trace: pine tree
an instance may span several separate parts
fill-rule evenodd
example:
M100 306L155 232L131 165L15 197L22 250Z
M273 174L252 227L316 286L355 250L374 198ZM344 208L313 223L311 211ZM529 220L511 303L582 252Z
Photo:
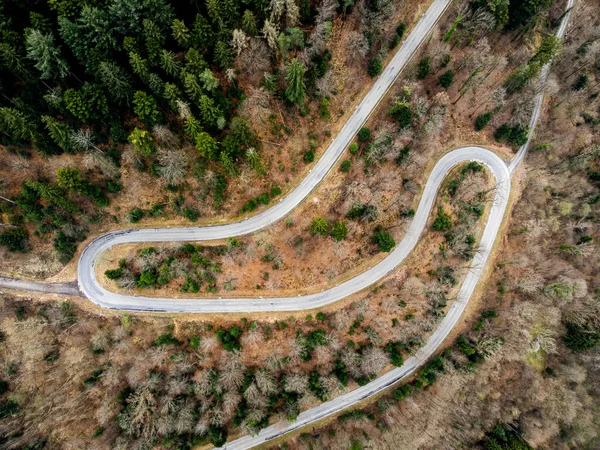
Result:
M175 84L171 83L165 83L163 93L163 98L168 102L169 106L173 111L177 112L178 110L177 102L181 100L183 95L179 88Z
M16 75L22 77L28 77L29 75L28 71L23 61L23 59L15 47L7 43L0 43L0 60L5 67Z
M53 79L57 76L63 79L69 72L69 68L67 62L59 56L61 56L60 48L55 45L52 33L44 34L36 29L29 31L26 41L27 56L35 62L34 67L41 72L40 79Z
M208 159L213 159L216 157L218 148L217 143L207 132L201 132L196 135L195 141L196 147L202 156Z
M267 41L267 43L272 50L276 49L277 45L278 29L271 21L267 19L264 23L263 30L262 28L262 33L264 37Z
M187 48L189 44L190 40L190 32L183 21L176 18L173 22L171 29L172 31L172 35L176 42L182 47Z
M265 170L260 157L259 153L253 147L249 147L246 152L246 159L251 168L260 176L265 175Z
M209 48L211 44L213 38L213 34L212 29L209 23L205 17L200 14L197 14L195 20L193 29L191 39L192 46L198 49Z
M251 10L245 10L242 19L242 26L245 31L250 35L254 36L258 33L257 27L256 18L254 14Z
M144 19L143 22L144 35L146 43L146 48L149 58L152 62L157 63L159 60L161 49L165 41L165 37L158 26L152 20L148 19Z
M137 91L134 95L133 99L134 107L134 111L137 116L146 123L149 128L160 121L162 116L158 108L156 100L151 96L142 91Z
M163 70L169 75L175 77L180 73L181 67L179 63L176 59L176 57L174 53L168 50L162 49L160 56L160 64Z
M221 152L220 156L220 160L224 170L230 177L236 177L238 173L235 165L232 158L231 157L227 152Z
M199 99L202 94L202 89L197 81L197 77L190 73L185 73L183 77L183 83L185 91L190 98L195 101Z
M68 152L72 150L72 146L70 137L71 135L71 130L69 126L65 123L46 115L41 118L45 125L45 127L48 131L49 135L56 144L65 151Z
M114 98L119 101L124 99L128 104L132 89L129 74L125 70L112 62L104 61L98 65L98 77L101 83L105 86L108 93Z
M286 79L289 82L285 92L287 98L294 104L301 105L305 96L305 89L304 76L306 69L304 65L294 58L287 68Z
M216 125L217 121L222 114L218 107L214 106L214 101L206 95L201 95L199 99L199 108L202 114L202 117L205 122L211 125Z
M221 19L221 13L220 0L206 0L206 6L209 18L210 18L213 24L218 24Z
M212 91L216 89L219 85L219 80L214 75L212 71L207 67L199 76L200 80L203 84L204 89L208 91Z
M133 72L137 75L143 80L147 80L149 73L148 65L146 60L141 57L139 53L135 52L129 52L129 61L132 68Z
M218 41L215 47L214 58L215 63L220 67L223 68L227 67L231 65L233 61L233 55L229 45L223 41Z
M26 114L16 109L7 107L2 107L0 110L0 131L17 140L30 140L35 138L36 134L36 125L33 119Z

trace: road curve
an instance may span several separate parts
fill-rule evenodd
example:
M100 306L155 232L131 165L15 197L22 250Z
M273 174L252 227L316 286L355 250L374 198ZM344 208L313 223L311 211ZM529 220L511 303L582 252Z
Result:
M496 154L479 147L463 147L447 154L438 161L427 182L418 209L406 235L389 256L368 271L329 290L316 294L292 298L276 298L259 301L255 299L199 300L163 299L125 296L107 291L96 283L94 267L96 257L113 245L130 242L195 241L217 239L251 233L280 220L299 204L320 182L337 160L418 47L449 4L450 0L434 0L427 13L418 24L336 138L303 182L278 204L243 222L204 228L126 230L105 235L92 242L81 255L78 268L78 283L83 294L99 305L110 308L139 310L176 311L211 312L222 311L282 311L319 307L361 290L383 277L404 260L416 244L424 228L443 178L451 168L462 162L479 161L489 168L496 179L495 196L478 250L455 300L439 326L416 355L406 360L402 367L396 368L364 386L301 413L293 423L280 423L269 426L254 436L245 436L224 445L224 449L249 449L345 409L403 379L412 373L433 354L458 322L470 298L483 271L501 224L510 194L511 176L525 156L541 111L543 94L537 97L531 119L528 142L520 148L515 157L507 166ZM68 284L46 284L0 277L0 287L69 294L74 288ZM565 33L573 0L568 0L566 13L556 35L561 39ZM549 70L549 64L542 69L541 77L544 81Z
M182 299L149 297L111 292L100 285L96 279L94 265L98 256L114 245L142 241L200 241L241 235L251 232L259 223L247 221L214 227L140 230L125 230L105 235L94 241L84 250L79 263L79 285L84 294L92 301L102 307L126 310L215 313L284 311L320 308L360 291L378 281L399 265L412 251L425 228L439 189L447 173L459 163L477 160L490 168L496 179L496 195L480 246L484 248L492 247L510 192L510 174L504 161L491 151L478 147L464 147L447 153L438 161L428 179L415 215L404 237L387 257L370 269L330 289L316 293L296 297L205 299Z
M211 300L193 301L158 299L120 295L108 292L101 287L95 278L95 262L99 255L111 246L119 244L137 242L199 241L219 239L253 233L280 220L292 211L325 177L397 78L402 70L435 25L452 0L434 0L425 14L421 18L342 129L308 174L299 185L275 205L256 215L240 222L217 226L177 228L172 229L160 228L134 229L118 231L101 236L89 244L82 253L78 265L78 282L81 292L90 300L103 307L136 310L177 312L178 311L211 312L289 310L281 301L279 307L268 309L268 302L263 305L251 305L252 300L242 299L244 304L225 301L227 305L222 308L217 307Z

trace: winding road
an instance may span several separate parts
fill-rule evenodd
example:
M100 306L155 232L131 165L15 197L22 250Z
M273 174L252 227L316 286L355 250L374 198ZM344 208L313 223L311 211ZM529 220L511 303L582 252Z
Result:
M429 8L340 132L304 180L289 194L273 207L241 222L205 227L134 229L108 233L91 242L82 252L78 266L78 291L74 283L44 283L0 277L0 287L14 289L69 295L82 294L101 307L126 310L178 312L238 312L287 311L318 308L358 292L375 283L399 265L412 251L425 228L438 191L445 176L454 167L462 162L477 161L488 166L496 180L495 195L477 253L455 299L441 323L422 348L403 364L364 386L301 413L293 423L278 423L261 430L256 436L245 436L226 444L223 448L230 450L251 448L341 411L403 379L412 373L434 353L458 322L482 274L501 225L508 202L511 188L511 176L525 156L530 141L520 148L514 159L507 163L487 149L472 146L456 149L446 154L438 161L428 179L415 216L402 240L384 260L365 272L328 290L304 296L272 298L190 299L159 298L120 294L108 291L99 284L95 276L95 263L101 254L114 245L137 242L199 241L219 239L249 234L275 223L292 211L324 178L339 158L431 30L449 4L451 0L434 0ZM537 97L530 122L529 139L533 134L543 103L543 93ZM555 36L562 38L565 32L573 0L568 0L567 11ZM544 66L541 75L543 80L548 74L549 66Z

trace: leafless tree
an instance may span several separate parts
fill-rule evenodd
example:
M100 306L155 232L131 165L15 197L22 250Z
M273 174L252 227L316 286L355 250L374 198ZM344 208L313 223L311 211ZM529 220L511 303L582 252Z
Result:
M287 374L284 379L284 389L289 392L296 392L302 394L306 393L308 390L308 379L307 375L303 374Z
M186 167L188 159L186 153L180 148L168 150L159 146L157 151L157 155L160 165L158 171L161 177L169 184L179 184L185 178L186 172Z
M388 357L384 351L378 347L372 346L363 351L360 360L360 365L361 371L364 375L368 376L375 375L382 371L389 362Z

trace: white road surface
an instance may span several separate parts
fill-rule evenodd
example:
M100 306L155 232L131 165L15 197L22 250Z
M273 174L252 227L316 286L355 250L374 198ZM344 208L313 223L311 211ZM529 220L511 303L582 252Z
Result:
M438 161L430 175L414 218L405 236L388 257L369 270L333 288L319 293L292 298L186 299L158 298L116 294L101 287L95 277L94 264L102 253L114 245L136 242L202 241L238 236L251 233L275 223L293 210L323 179L338 159L440 17L450 2L449 0L435 0L336 138L301 184L277 204L257 215L238 223L207 227L141 229L125 230L101 236L86 247L80 258L78 268L78 284L83 295L102 307L124 310L179 312L236 312L285 311L318 308L360 291L378 281L401 263L411 252L426 226L438 189L449 170L461 162L478 161L489 168L496 180L495 195L477 253L455 300L437 329L416 355L406 360L402 367L396 368L368 384L301 413L294 423L277 423L262 430L255 436L245 436L224 445L224 449L249 449L345 409L403 379L412 373L433 354L458 322L480 278L501 225L511 189L511 176L525 156L530 141L519 149L514 159L508 165L492 152L481 147L465 147L449 152ZM0 277L0 287L72 295L77 291L72 284L51 284ZM529 139L531 139L541 111L544 94L540 94L536 100L530 123ZM559 39L564 36L569 16L567 12L557 32ZM547 65L540 76L545 79L550 69ZM573 0L568 0L567 11L573 6Z

